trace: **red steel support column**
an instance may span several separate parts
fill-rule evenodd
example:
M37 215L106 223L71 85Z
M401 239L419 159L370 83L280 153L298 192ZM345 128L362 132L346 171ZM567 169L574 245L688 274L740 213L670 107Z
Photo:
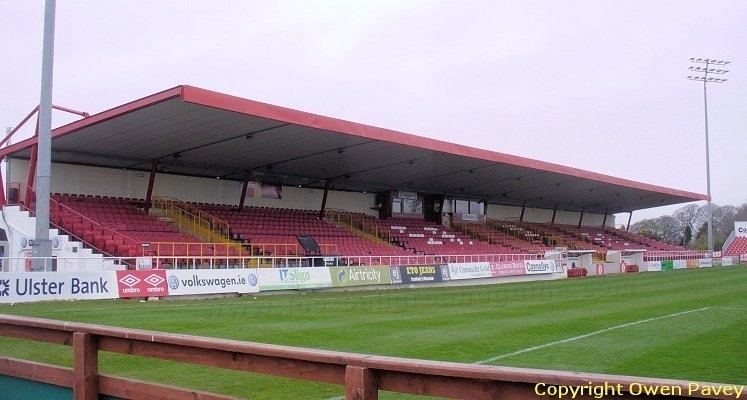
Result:
M248 188L248 184L250 180L252 173L251 171L246 171L243 182L243 186L239 204L238 209L240 211L244 208L247 190Z
M552 227L554 226L557 210L557 205L555 205L553 211L553 213L550 225Z
M157 166L157 160L153 160L150 174L147 192L145 202L145 210L147 214L151 206L153 189Z
M25 200L24 200L26 208L30 208L30 204L32 199L32 193L31 189L33 189L36 172L37 154L38 146L36 144L32 145L30 152L29 167L26 188L21 188L25 190Z
M375 375L369 368L347 365L345 372L345 400L378 400L378 383Z
M525 203L522 207L520 216L519 221L519 222L523 222L525 211L526 205Z
M581 211L578 225L578 228L581 228L584 214L584 211Z
M330 180L326 180L323 195L323 197L319 214L319 218L320 220L324 219L325 214L328 191L330 187Z
M626 227L626 231L629 231L631 219L632 219L632 212L634 211L631 211L629 215L629 217L628 222Z
M0 171L0 208L2 208L6 203L5 189L5 185L2 176L2 171ZM0 158L0 166L2 162L4 158Z
M74 377L73 384L73 395L75 400L98 400L98 342L96 337L92 334L80 332L73 332L73 350L74 354L73 367L73 373Z
M602 226L603 230L606 226L606 223L608 215L607 211L604 215L604 217Z

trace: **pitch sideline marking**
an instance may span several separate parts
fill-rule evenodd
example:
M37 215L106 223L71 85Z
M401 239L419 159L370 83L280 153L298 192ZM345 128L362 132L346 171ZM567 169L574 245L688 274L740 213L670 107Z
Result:
M711 307L704 307L702 308L696 309L645 319L614 326L569 338L540 345L530 347L513 352L493 357L473 363L474 364L483 364L498 360L503 358L528 352L535 350L569 342L600 334L614 330L658 320L674 317L705 310ZM333 397L330 397L324 400L340 400L344 399L344 396L337 396Z
M565 339L551 342L540 345L529 347L516 351L496 356L483 360L475 362L474 364L484 364L508 357L529 352L536 350L570 342L582 339L611 331L649 322L678 316L705 310L710 307L705 307L703 308L696 309L655 317L649 318L641 320L618 325L606 328L588 333Z

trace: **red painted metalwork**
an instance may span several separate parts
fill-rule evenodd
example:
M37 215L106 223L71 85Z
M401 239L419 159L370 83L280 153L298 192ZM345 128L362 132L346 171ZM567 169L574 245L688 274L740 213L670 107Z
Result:
M27 188L24 201L26 206L30 208L30 205L32 200L33 194L32 190L27 189L29 188L33 188L36 173L37 153L38 145L34 144L31 149L31 152L29 160L29 164L27 180Z
M643 183L547 162L446 142L391 130L309 113L246 99L186 85L182 87L182 100L188 102L299 125L371 139L390 142L439 152L506 164L519 166L617 185L665 194L686 197L699 200L705 200L707 196L700 194Z
M708 196L701 194L658 186L597 173L552 163L465 146L380 128L263 103L195 87L182 85L123 105L55 129L52 134L53 139L76 132L81 129L170 99L179 98L185 102L201 105L323 130L383 141L487 161L519 166L627 187L696 200L707 200ZM0 150L0 156L6 156L30 147L37 139L32 138Z
M153 159L152 163L147 191L145 202L145 212L147 213L151 207L152 201L152 195L157 167L158 161Z
M321 206L319 213L319 220L324 219L326 209L326 205L328 193L330 186L331 182L328 178L325 182L324 190L323 195Z
M248 188L248 184L250 180L252 175L252 171L246 171L243 181L242 191L238 208L238 210L242 210L244 208L246 196Z
M86 118L90 116L91 115L87 112L80 111L65 107L53 104L51 108L67 112L69 113L78 115L83 117Z
M2 141L0 141L0 147L1 147L20 129L32 116L38 112L39 106L36 106L23 120L6 135Z
M629 231L630 226L632 217L632 210L629 215L629 217L626 227L626 229L624 230Z
M83 128L101 123L117 117L170 99L179 98L181 95L182 87L178 86L134 101L96 114L87 118L75 121L71 123L55 129L52 132L52 139L64 136L75 132ZM32 137L16 144L0 149L0 156L6 156L31 147L37 141L36 137Z
M2 177L2 173L0 170L0 208L4 206L6 204L5 185ZM3 159L4 158L0 157L0 166L2 163Z
M553 212L550 224L551 227L554 226L555 221L556 217L557 209L557 205L555 205L553 209Z
M23 120L6 135L0 143L0 147L2 147L32 116L38 112L40 106L36 106ZM85 118L90 116L90 114L86 112L80 111L65 107L57 105L52 105L52 108L81 116Z

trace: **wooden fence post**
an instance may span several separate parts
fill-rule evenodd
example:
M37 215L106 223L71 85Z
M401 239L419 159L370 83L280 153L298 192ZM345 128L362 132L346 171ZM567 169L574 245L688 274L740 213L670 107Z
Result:
M98 340L94 335L87 333L73 332L73 350L74 356L73 365L74 375L73 392L75 400L98 400Z
M378 384L376 375L370 369L362 367L347 365L345 372L345 400L378 400Z

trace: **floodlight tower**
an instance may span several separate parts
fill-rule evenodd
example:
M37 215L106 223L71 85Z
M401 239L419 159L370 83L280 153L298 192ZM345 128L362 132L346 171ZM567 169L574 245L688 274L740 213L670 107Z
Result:
M47 261L52 255L52 246L49 235L51 153L51 125L53 70L55 22L56 0L45 0L45 5L42 62L42 70L39 113L39 127L37 147L36 194L36 216L35 239L32 243L32 270L47 270Z
M696 65L690 65L688 69L696 75L687 76L688 80L703 82L704 105L705 111L705 136L707 187L708 203L707 237L708 243L708 251L712 254L714 248L712 222L713 216L711 201L710 166L708 120L707 95L707 83L724 83L728 79L708 76L711 75L717 75L722 76L730 71L721 68L729 63L729 61L705 58L690 58L690 62Z

